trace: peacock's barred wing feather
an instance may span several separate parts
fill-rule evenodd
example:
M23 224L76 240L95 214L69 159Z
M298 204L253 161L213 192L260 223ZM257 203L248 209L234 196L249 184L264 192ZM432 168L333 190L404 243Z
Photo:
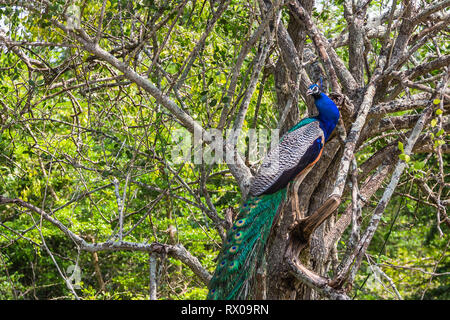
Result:
M228 231L226 243L223 246L218 258L218 265L210 282L209 287L208 299L234 299L243 299L247 297L254 282L256 270L258 263L262 258L267 238L270 232L273 221L280 203L284 200L286 193L286 189L282 189L277 192L259 197L252 197L240 207L240 211L232 228Z
M318 120L311 118L307 118L300 123L283 136L279 144L268 153L252 182L250 189L250 194L255 196L258 195L272 193L286 186L298 174L317 159L323 146L324 140L324 135Z

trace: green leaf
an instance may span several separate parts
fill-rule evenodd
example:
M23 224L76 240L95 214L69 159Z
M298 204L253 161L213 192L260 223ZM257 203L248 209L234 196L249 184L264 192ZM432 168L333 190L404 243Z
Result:
M434 99L433 102L433 104L437 105L441 102L440 99Z
M442 129L438 131L435 135L437 137L438 137L444 133L444 129Z
M403 154L404 150L404 146L402 142L398 142L398 148Z
M437 147L438 147L446 143L445 142L444 140L435 140L434 144L436 148Z
M399 155L399 158L407 163L410 161L410 156L402 153L402 154Z
M414 164L414 169L419 170L423 169L424 165L425 167L425 162L423 161L416 161Z
M431 122L431 126L434 127L435 127L437 123L437 119L432 119Z
M217 103L217 99L213 99L209 104L210 107L214 107Z
M443 111L442 109L438 109L435 111L436 115L440 115L444 112Z

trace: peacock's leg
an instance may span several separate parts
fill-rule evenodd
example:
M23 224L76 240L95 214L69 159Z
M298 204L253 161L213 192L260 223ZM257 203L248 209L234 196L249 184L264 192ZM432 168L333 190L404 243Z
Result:
M296 214L297 219L302 218L303 218L303 214L301 212L299 205L299 198L298 196L299 192L299 188L302 182L311 169L313 167L311 166L306 168L296 176L293 185L291 189L291 207L292 211Z

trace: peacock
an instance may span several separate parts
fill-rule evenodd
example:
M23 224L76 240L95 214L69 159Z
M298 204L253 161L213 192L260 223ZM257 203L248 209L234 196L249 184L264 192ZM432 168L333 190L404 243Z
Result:
M337 124L340 116L337 106L322 90L322 86L313 83L307 91L307 95L312 95L319 115L303 119L295 125L280 139L280 143L267 154L252 182L249 191L249 198L241 205L238 215L228 233L218 257L218 264L209 285L208 299L223 300L246 299L254 284L256 271L258 264L263 258L266 243L279 206L286 197L288 183L295 180L296 176L310 170L319 159L322 153L324 146Z

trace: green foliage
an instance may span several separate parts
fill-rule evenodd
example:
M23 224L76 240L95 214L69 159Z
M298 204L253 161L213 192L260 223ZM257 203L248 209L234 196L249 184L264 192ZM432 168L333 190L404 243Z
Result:
M448 244L448 240L438 234L434 220L435 212L430 207L422 206L416 201L406 198L396 198L386 212L384 225L374 238L370 246L369 254L371 258L371 264L378 264L387 276L377 273L366 262L362 267L356 279L353 292L358 299L397 299L392 286L387 280L386 276L390 278L403 299L448 299L449 284L449 273L450 262L447 251L443 250Z
M106 242L119 230L118 205L113 181L118 178L121 195L126 190L124 230L133 230L124 240L139 243L182 244L212 274L221 239L213 223L202 208L212 210L210 202L222 219L226 208L237 208L242 198L234 180L224 164L202 166L189 163L171 164L172 132L183 127L156 100L134 84L128 83L110 66L81 49L81 44L56 26L55 21L65 26L67 22L63 16L67 1L58 0L39 11L26 10L14 5L0 8L0 26L13 41L44 42L50 45L15 46L38 63L33 70L11 50L2 50L0 64L0 196L19 198L45 211L88 242ZM225 95L239 52L258 25L252 2L233 1L212 29L183 84L175 94L171 89L187 66L187 59L201 37L213 15L212 4L217 9L218 1L187 2L183 8L180 1L107 1L99 45L151 81L205 128L216 127L224 107L237 108L248 83L257 49L253 48L244 60L239 73L234 97ZM79 250L73 241L57 228L26 209L10 204L0 206L0 299L74 299L58 270L67 276L72 275L70 267L79 266L81 277L76 293L81 299L147 299L149 288L149 255L138 251L101 251L96 254ZM449 273L448 239L440 236L436 224L436 209L428 203L418 200L422 191L407 184L410 179L436 175L439 165L436 156L406 156L402 142L398 143L399 157L408 163L408 172L402 183L411 189L395 196L369 249L371 263L377 263L393 281L404 298L449 299L448 275L431 275ZM205 285L183 262L162 254L158 259L158 299L204 299L208 293ZM326 0L312 14L326 37L333 38L345 31L342 1L335 1L333 7ZM268 76L264 86L258 86L256 92L262 91L256 128L275 128L278 118L273 76ZM366 262L357 276L353 291L359 299L390 299L394 297L374 277L370 267ZM82 27L95 39L103 1L74 1L80 6ZM438 107L428 129L436 149L449 138L440 126L443 110ZM376 151L395 141L389 137L378 140L355 154L359 165ZM142 33L149 37L142 48L122 48L121 37L132 43ZM248 130L257 111L255 97L251 99L243 130ZM342 46L335 51L348 64L348 49ZM209 198L199 189L203 174L209 177L205 184ZM369 39L377 54L380 50L380 40ZM424 56L436 49L420 49L417 54ZM365 227L370 209L363 209ZM270 61L278 60L277 50L273 50ZM370 53L368 63L372 68L375 60ZM303 112L307 107L301 102L299 108ZM282 19L288 21L288 14L284 11ZM65 42L71 45L52 45ZM161 198L162 190L169 190ZM406 198L406 192L415 198ZM379 1L373 7L379 9Z

